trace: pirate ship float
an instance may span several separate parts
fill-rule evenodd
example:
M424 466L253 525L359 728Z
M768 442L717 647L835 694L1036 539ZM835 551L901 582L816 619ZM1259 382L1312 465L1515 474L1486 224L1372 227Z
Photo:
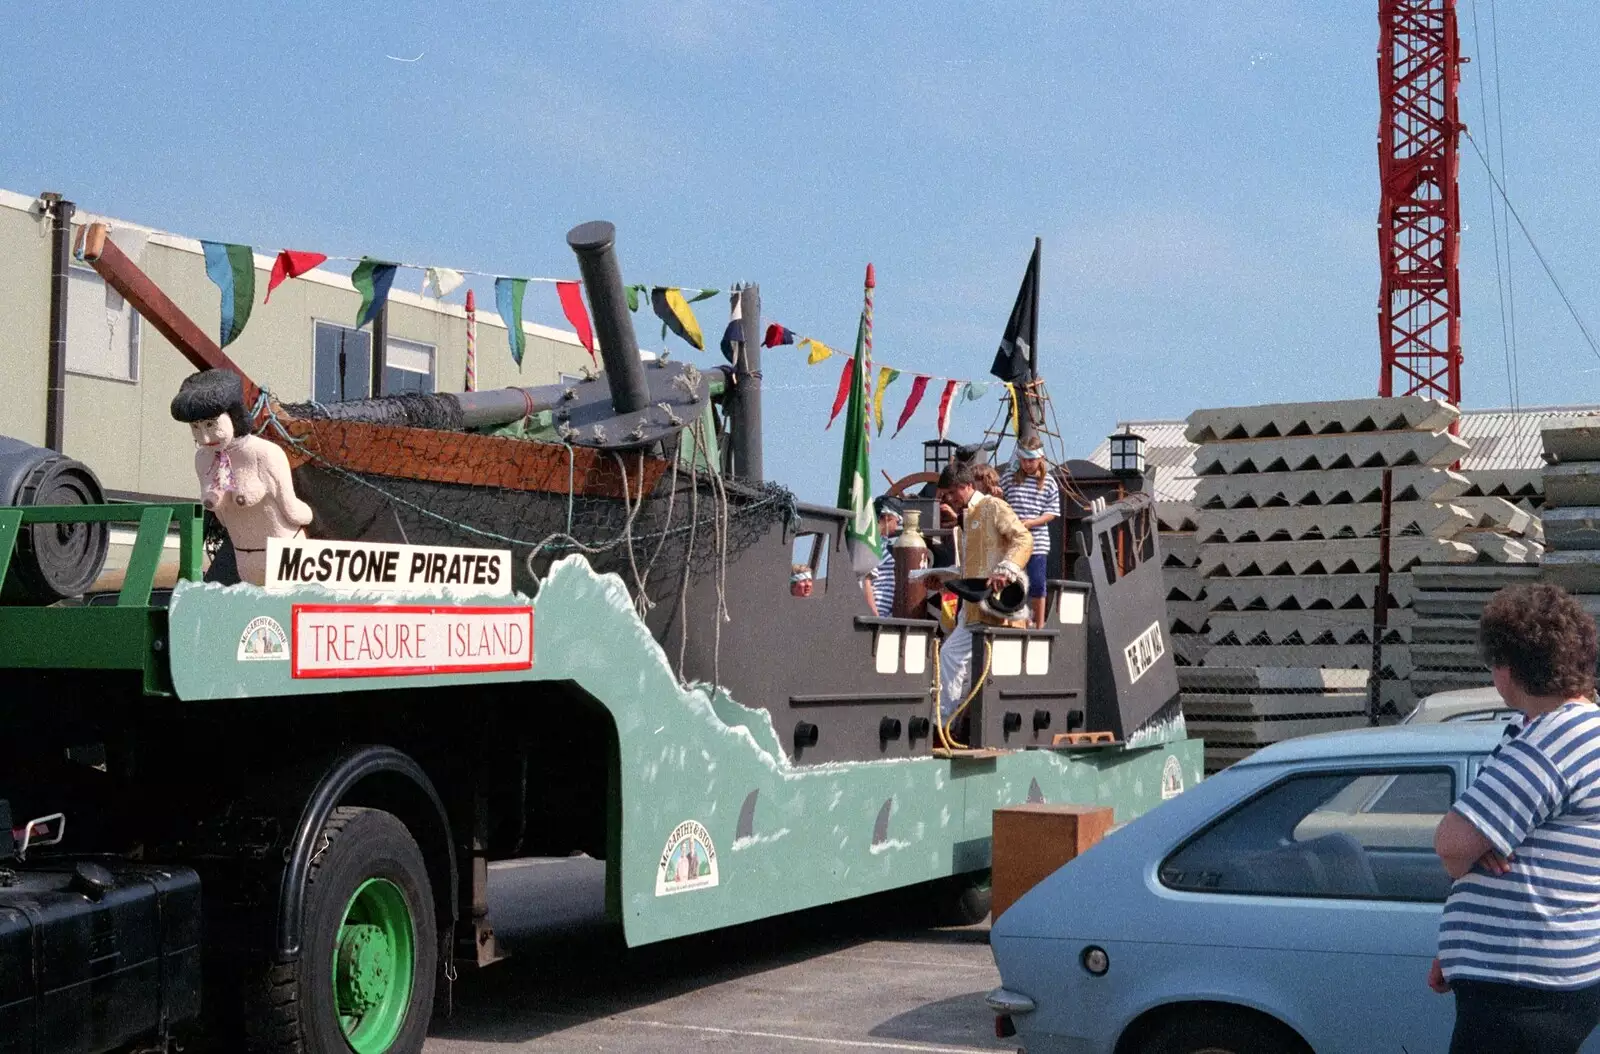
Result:
M618 573L681 680L719 685L735 700L767 711L790 759L798 764L925 755L935 746L930 689L937 630L927 619L868 616L844 550L846 511L798 502L785 488L762 480L759 298L744 290L742 340L730 365L711 369L640 357L609 223L593 222L568 232L588 292L604 370L574 384L313 404L281 404L252 380L95 226L85 240L84 259L199 369L225 369L240 374L252 429L288 454L296 493L313 508L312 538L511 549L517 589L532 595L554 559L581 552L597 571ZM1088 741L1138 747L1181 736L1175 668L1166 652L1159 554L1147 504L1096 501L1088 485L1068 489L1059 576L1051 581L1047 625L1037 629L984 628L958 744L969 750L1046 748ZM791 596L788 576L798 547L819 577L810 597ZM226 543L213 562L211 577L227 582L232 562Z

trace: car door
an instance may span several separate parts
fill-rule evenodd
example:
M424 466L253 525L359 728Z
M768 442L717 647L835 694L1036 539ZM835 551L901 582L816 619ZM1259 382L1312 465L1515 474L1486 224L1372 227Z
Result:
M1429 991L1426 982L1449 880L1432 851L1432 831L1463 786L1465 767L1461 759L1424 758L1326 764L1287 772L1179 847L1163 861L1154 877L1162 929L1189 946L1195 963L1189 998L1224 998L1265 1009L1298 1030L1319 1054L1436 1051L1447 1047L1454 1011L1452 999Z

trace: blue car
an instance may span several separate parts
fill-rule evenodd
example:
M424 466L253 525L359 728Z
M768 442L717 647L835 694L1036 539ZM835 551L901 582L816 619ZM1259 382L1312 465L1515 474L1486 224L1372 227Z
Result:
M1501 723L1467 722L1354 731L1295 739L1265 749L1126 826L1040 883L994 922L991 938L1003 985L989 995L990 1004L1030 1054L1427 1054L1447 1049L1454 1016L1453 998L1431 992L1426 983L1449 879L1431 848L1434 828L1506 731ZM1592 1040L1583 1051L1600 1053L1600 1040Z

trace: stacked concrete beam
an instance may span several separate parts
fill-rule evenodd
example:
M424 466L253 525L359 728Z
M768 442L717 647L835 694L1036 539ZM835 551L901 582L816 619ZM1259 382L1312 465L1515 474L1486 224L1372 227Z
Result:
M1351 669L1307 669L1218 667L1179 668L1187 730L1204 740L1206 774L1217 772L1269 744L1295 736L1362 726L1368 722L1367 671Z
M1175 660L1180 666L1199 665L1210 646L1205 633L1208 611L1203 578L1198 570L1199 548L1193 504L1187 502L1158 500L1155 505L1167 596L1168 631Z
M1414 567L1536 560L1539 548L1536 528L1527 511L1502 498L1484 496L1471 481L1450 468L1469 452L1466 444L1450 432L1458 412L1447 404L1417 397L1201 410L1190 416L1186 436L1198 445L1195 457L1199 565L1209 606L1206 666L1266 670L1369 670L1372 660L1373 609L1379 566L1383 471L1391 471L1392 499L1387 630L1381 647L1382 701L1403 714L1412 701Z
M1543 439L1547 464L1542 478L1545 504L1541 513L1547 546L1542 569L1544 579L1579 594L1600 594L1600 423L1576 423L1544 429Z
M1508 585L1538 582L1541 570L1537 564L1476 563L1467 565L1419 566L1412 574L1415 590L1412 608L1412 690L1418 699L1435 692L1490 685L1490 675L1477 654L1477 627L1484 605L1495 592Z

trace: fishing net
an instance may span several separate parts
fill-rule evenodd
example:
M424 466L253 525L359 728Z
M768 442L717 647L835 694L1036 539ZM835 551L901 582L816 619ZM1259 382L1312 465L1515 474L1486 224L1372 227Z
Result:
M565 444L410 427L301 415L295 406L293 418L269 407L259 432L290 452L297 492L316 512L309 534L322 538L512 549L516 588L532 593L554 559L574 553L584 554L597 571L619 573L628 585L642 614L662 596L680 589L686 575L725 575L726 565L796 513L796 497L782 485L729 482L704 466L714 459L703 421L687 426L672 455L594 450ZM411 419L437 411L437 405L415 405L403 412Z

